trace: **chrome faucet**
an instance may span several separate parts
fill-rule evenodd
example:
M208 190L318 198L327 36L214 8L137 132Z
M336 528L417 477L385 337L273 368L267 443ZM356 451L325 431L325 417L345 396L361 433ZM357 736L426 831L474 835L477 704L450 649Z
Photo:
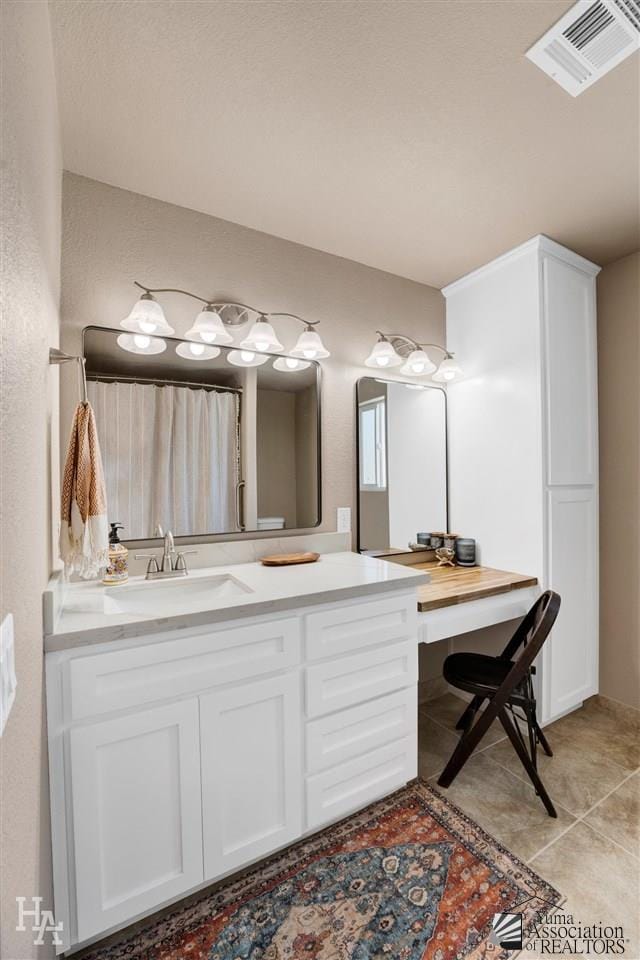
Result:
M158 525L156 531L157 535L163 538L163 553L159 564L157 556L148 554L135 555L136 559L148 559L148 564L145 579L149 580L154 579L172 578L189 575L185 556L199 552L194 550L181 551L176 553L173 534L169 529L165 534L162 527Z
M161 573L171 572L174 568L173 557L175 553L174 538L172 533L169 529L164 535L164 546L161 567Z

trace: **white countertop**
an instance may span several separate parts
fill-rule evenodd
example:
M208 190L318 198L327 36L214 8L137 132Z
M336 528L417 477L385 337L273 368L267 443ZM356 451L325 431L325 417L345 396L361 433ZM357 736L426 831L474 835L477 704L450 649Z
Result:
M60 612L51 632L45 635L45 653L93 644L144 636L164 630L203 625L324 603L374 595L404 588L415 588L429 581L427 574L400 565L350 552L324 553L316 563L279 567L267 567L256 562L221 565L192 571L182 583L209 576L231 575L251 590L237 595L216 598L214 607L210 609L176 613L169 617L140 616L129 613L104 613L105 587L98 582L72 583L65 586ZM127 583L131 585L144 583L144 577L132 577ZM172 580L171 590L179 590ZM160 589L156 581L153 589Z

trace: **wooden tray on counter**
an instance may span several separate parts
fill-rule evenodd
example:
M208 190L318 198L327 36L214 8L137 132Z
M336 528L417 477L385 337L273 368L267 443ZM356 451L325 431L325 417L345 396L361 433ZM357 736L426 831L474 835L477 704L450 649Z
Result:
M266 566L280 566L310 563L316 562L319 558L320 554L313 552L296 553L271 555L261 558L261 563Z

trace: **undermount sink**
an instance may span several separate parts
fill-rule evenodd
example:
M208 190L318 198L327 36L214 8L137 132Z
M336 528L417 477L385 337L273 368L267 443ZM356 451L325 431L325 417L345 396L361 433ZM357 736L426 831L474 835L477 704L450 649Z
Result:
M219 602L242 594L254 592L249 587L233 576L228 574L145 581L108 588L104 591L104 614L128 614L159 617L178 615L183 612L203 611L215 608Z

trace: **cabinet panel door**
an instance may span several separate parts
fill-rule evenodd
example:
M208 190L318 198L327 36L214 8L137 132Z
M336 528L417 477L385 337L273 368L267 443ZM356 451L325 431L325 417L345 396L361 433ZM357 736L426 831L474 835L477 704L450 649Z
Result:
M597 480L597 377L596 354L595 279L551 257L546 257L543 262L544 329L546 364L546 403L547 471L549 484L592 484Z
M201 699L202 765L205 878L211 879L258 858L298 837L301 832L301 767L301 709L300 678L297 672L204 695Z
M70 730L70 749L78 940L82 940L175 897L203 881L198 704L196 698Z
M598 690L598 580L596 524L597 518L594 490L558 488L548 492L549 534L548 585L561 595L561 605L559 615L551 635L543 649L543 672L546 696L543 708L543 719L549 720L573 708Z

